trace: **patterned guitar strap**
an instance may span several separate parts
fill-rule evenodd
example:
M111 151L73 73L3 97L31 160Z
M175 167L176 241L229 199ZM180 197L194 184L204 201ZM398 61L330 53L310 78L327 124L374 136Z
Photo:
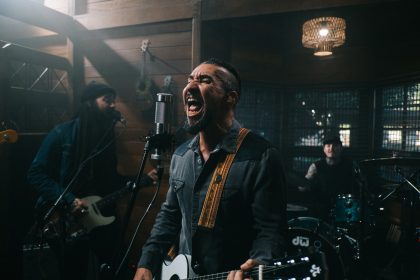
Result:
M213 175L205 198L203 206L198 223L198 225L205 228L210 229L214 228L215 222L220 201L223 190L230 168L237 153L242 143L249 131L249 130L245 128L241 128L237 140L235 152L229 154L225 157L224 161L219 162Z

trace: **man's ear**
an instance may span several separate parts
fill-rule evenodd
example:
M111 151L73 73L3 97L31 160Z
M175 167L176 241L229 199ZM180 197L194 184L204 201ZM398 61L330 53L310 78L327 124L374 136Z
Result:
M227 101L228 103L233 105L234 106L238 103L239 99L239 94L235 91L231 91L227 92Z

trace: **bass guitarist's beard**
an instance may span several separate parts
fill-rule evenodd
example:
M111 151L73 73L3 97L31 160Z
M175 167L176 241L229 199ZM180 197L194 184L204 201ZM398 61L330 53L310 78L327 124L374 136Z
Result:
M210 123L212 118L210 114L205 112L199 120L192 123L191 122L187 116L187 120L185 121L184 128L186 131L192 135L195 135L206 128Z
M91 113L91 117L95 120L95 123L104 129L106 129L110 126L114 124L115 124L116 120L115 119L115 114L114 109L108 108L104 110L101 110L95 106L92 109Z

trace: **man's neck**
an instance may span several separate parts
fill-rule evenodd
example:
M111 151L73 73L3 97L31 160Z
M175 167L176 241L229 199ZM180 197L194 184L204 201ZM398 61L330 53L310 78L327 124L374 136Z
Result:
M229 131L229 130L233 123L233 120L223 125L219 124L214 124L216 125L209 126L204 130L199 132L200 140L200 151L204 159L204 161L207 161L209 157L211 152L213 151L223 138Z
M341 160L341 158L337 157L326 157L325 159L327 164L330 165L334 165L338 164Z

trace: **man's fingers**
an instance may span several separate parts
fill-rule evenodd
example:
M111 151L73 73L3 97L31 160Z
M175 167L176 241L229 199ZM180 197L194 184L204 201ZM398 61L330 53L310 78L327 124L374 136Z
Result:
M250 269L260 264L255 260L253 259L248 259L247 261L240 266L241 270L245 271Z
M239 270L233 270L231 271L230 271L228 275L227 280L243 280L243 271Z

